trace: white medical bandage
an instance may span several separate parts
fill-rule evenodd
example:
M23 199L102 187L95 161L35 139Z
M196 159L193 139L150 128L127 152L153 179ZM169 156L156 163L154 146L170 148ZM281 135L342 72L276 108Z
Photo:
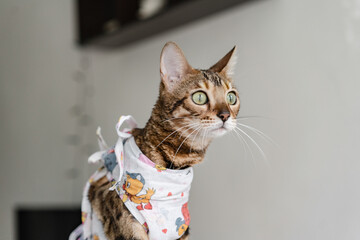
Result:
M126 122L133 127L137 126L131 116L121 117L117 127L119 138L115 147L105 151L106 144L99 132L98 134L101 151L94 154L88 160L94 162L100 161L104 163L105 168L96 172L88 182L94 181L106 175L109 180L114 185L110 189L115 190L133 216L140 222L148 233L150 240L166 240L177 239L181 237L187 229L190 222L190 217L188 209L188 205L189 193L193 176L193 170L191 167L181 170L175 170L167 169L157 165L145 156L140 150L136 144L134 139L130 134L120 130L121 125ZM88 183L84 191L82 206L83 226L83 234L81 239L106 239L103 230L98 228L103 226L93 212L87 197L87 193L90 183Z

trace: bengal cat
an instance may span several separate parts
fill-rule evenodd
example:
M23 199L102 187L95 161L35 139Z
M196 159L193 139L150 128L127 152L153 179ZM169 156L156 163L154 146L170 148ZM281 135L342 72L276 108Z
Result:
M238 93L232 81L233 70L236 60L235 47L214 65L206 70L196 69L190 66L181 49L173 42L167 42L162 51L160 61L160 71L161 79L158 99L152 111L150 118L143 129L137 128L132 130L132 134L141 152L158 166L168 169L185 169L203 161L205 153L211 141L215 138L223 135L233 130L236 126L236 117L240 108L240 102ZM141 240L150 239L148 233L140 223L136 220L125 206L123 201L115 191L110 191L111 183L104 177L91 183L88 195L93 210L101 221L106 237L110 240ZM187 225L180 239L184 240L189 238L189 229Z

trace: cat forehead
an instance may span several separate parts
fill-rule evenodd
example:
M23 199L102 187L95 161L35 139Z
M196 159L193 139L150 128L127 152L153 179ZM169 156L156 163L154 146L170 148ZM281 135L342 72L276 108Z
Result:
M228 90L232 88L231 82L220 75L219 73L208 70L200 70L201 73L204 79L203 78L200 84L202 88L209 88L209 83L214 85L216 87L222 87L226 90Z
M232 85L232 81L221 74L210 70L203 70L195 69L196 73L194 74L187 75L182 81L175 89L173 92L173 95L178 96L183 96L189 93L192 89L203 88L201 89L212 91L217 90L228 91L236 88Z

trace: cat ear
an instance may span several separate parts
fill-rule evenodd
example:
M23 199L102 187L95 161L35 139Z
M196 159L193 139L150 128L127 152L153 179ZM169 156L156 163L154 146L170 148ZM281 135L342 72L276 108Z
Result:
M234 73L234 69L237 61L236 48L236 46L234 46L232 50L231 50L220 60L214 65L209 69L212 70L212 71L222 73L226 75L227 76L232 77Z
M186 74L190 73L194 70L188 63L181 49L173 42L169 42L165 44L165 45L162 51L160 59L160 70L161 78L167 89L171 92L174 88L181 80Z

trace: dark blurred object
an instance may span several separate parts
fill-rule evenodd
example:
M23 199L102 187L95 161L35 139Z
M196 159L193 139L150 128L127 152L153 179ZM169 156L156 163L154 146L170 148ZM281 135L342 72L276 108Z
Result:
M78 24L78 43L81 45L92 45L110 47L118 47L153 35L206 16L234 6L238 4L256 0L77 0ZM151 6L155 9L150 10Z
M43 209L20 208L16 211L17 219L17 240L61 240L68 239L69 235L75 228L81 224L81 212L80 208L69 208Z
M167 5L168 7L172 7L185 2L188 1L197 1L195 0L167 0Z
M115 18L118 20L121 25L125 25L129 23L133 22L138 19L138 14L140 6L140 0L117 0L116 3L116 14Z
M104 24L115 18L115 0L77 0L78 21L79 43L83 44L88 41L88 40L100 35L104 32Z

